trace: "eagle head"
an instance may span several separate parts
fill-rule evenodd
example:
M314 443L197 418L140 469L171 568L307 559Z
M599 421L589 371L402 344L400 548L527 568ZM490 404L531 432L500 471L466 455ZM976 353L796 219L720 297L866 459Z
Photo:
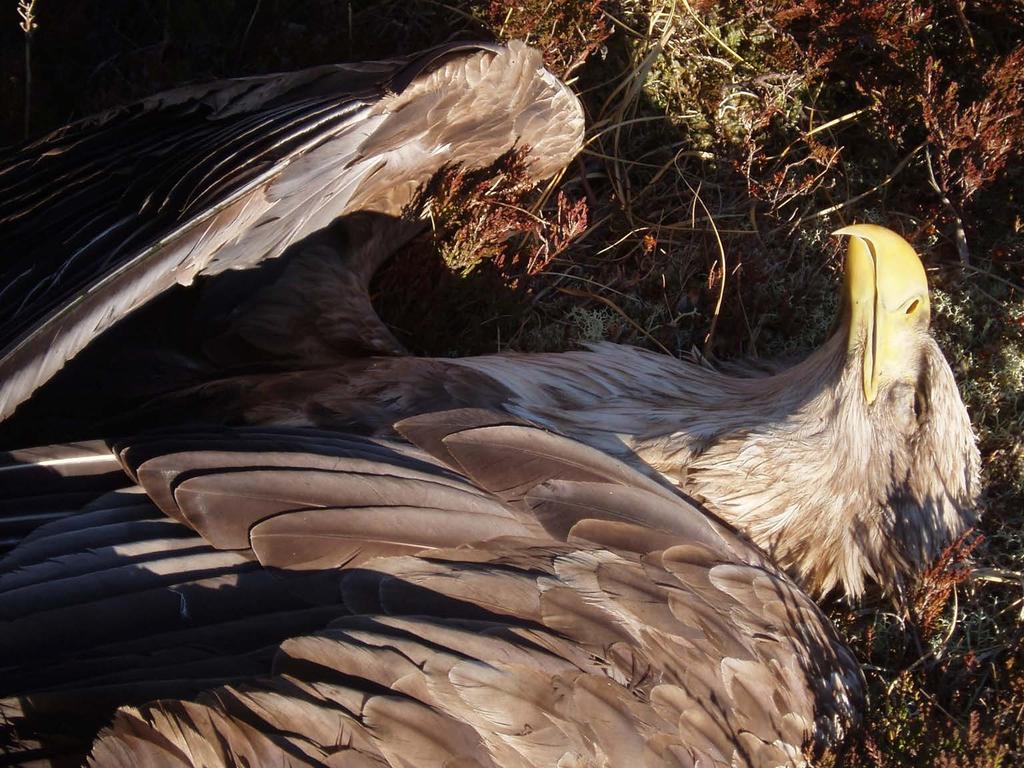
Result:
M750 537L818 595L837 589L858 598L871 580L890 592L923 568L975 521L979 489L979 455L971 424L950 368L929 330L930 306L926 274L920 258L901 236L880 226L861 224L839 229L835 234L848 237L841 321L833 337L801 363L774 376L749 379L728 422L690 457L682 485Z

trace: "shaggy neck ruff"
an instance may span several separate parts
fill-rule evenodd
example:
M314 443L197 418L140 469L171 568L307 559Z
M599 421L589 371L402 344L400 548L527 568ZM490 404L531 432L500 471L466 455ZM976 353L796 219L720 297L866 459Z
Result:
M978 491L978 456L971 427L948 365L930 336L923 332L909 353L920 357L918 384L897 383L884 388L871 406L864 400L859 370L860 349L848 347L849 330L845 326L801 363L776 375L733 376L698 364L615 344L596 344L587 351L555 355L506 355L463 360L458 363L491 375L515 393L507 409L635 463L639 460L743 532L818 596L837 588L856 599L870 580L889 590L900 587L905 575L918 571L973 522Z

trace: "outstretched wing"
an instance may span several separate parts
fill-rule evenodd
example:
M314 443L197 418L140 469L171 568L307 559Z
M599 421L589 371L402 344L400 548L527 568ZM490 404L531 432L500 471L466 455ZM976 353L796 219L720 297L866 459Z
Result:
M806 744L835 738L854 717L862 694L858 668L814 603L747 543L677 495L603 453L500 414L469 410L418 417L396 427L414 443L300 429L248 429L165 433L117 444L114 453L139 484L93 501L86 510L41 527L0 564L1 711L8 747L20 756L49 758L82 752L117 707L121 708L91 749L95 765L292 764L545 766L557 764L664 765L771 765L798 761Z
M581 107L569 90L543 69L539 54L520 43L507 45L451 44L403 61L321 67L294 73L226 81L177 89L69 126L0 160L0 417L0 421L95 337L122 317L176 283L188 284L196 275L249 266L280 254L288 245L324 227L337 217L360 209L399 215L415 190L444 164L487 165L518 144L532 147L530 170L540 179L562 167L580 147L583 125Z

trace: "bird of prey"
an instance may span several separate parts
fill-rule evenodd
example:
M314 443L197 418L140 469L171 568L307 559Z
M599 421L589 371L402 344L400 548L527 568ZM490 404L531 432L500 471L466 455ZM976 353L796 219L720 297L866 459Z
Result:
M857 664L809 596L840 590L856 598L870 581L894 590L973 520L979 457L951 372L928 331L929 306L924 267L905 240L880 226L850 226L843 310L836 334L802 363L774 374L722 372L708 365L609 343L561 354L432 359L407 356L372 310L366 290L374 269L417 230L403 213L420 185L446 163L480 167L520 146L536 179L557 172L582 145L583 111L570 91L544 70L537 53L515 42L506 46L451 45L408 59L189 87L69 127L9 156L0 172L6 197L0 235L11 246L0 269L0 412L9 417L95 337L116 332L171 286L235 269L280 264L220 316L213 358L244 345L246 365L265 354L268 366L222 375L160 398L146 411L162 429L89 442L10 452L0 470L3 530L17 545L0 563L0 737L15 760L89 760L93 765L444 765L448 766L789 765L842 736L858 719L864 689Z

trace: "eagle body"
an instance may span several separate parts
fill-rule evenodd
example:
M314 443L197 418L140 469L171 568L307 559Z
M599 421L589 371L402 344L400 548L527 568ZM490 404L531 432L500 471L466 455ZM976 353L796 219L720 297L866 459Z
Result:
M446 409L481 408L500 411L593 446L675 486L744 533L813 592L821 595L838 588L856 597L872 582L895 587L935 558L945 546L973 523L980 471L972 429L948 365L931 336L922 336L927 392L908 386L890 390L885 408L866 406L858 395L857 349L848 349L848 329L842 328L803 362L771 377L752 368L748 376L722 373L696 359L683 360L625 345L599 342L582 351L540 354L507 353L465 358L374 357L353 359L327 368L235 378L202 387L188 395L189 408L209 397L215 411L241 423L347 429L387 436L398 419ZM937 471L945 479L939 485L927 481ZM934 413L949 414L949 419L928 418Z
M374 271L424 225L406 210L420 186L443 166L485 167L517 148L538 181L562 168L583 145L583 107L530 48L459 43L411 57L188 87L64 128L0 161L0 241L27 243L0 261L0 432L23 434L35 424L76 441L83 426L107 424L101 438L8 452L0 463L0 537L11 549L0 563L0 742L12 760L107 765L769 766L798 764L857 725L864 698L861 670L809 594L898 587L973 519L978 453L951 373L929 333L924 267L902 239L882 228L851 227L843 316L836 334L802 363L772 375L724 373L707 364L608 343L560 354L434 359L408 356L372 309L367 288ZM118 360L136 360L110 395L120 418L100 420L75 388ZM180 310L182 327L217 329L185 351L152 353ZM154 396L139 409L129 391Z

